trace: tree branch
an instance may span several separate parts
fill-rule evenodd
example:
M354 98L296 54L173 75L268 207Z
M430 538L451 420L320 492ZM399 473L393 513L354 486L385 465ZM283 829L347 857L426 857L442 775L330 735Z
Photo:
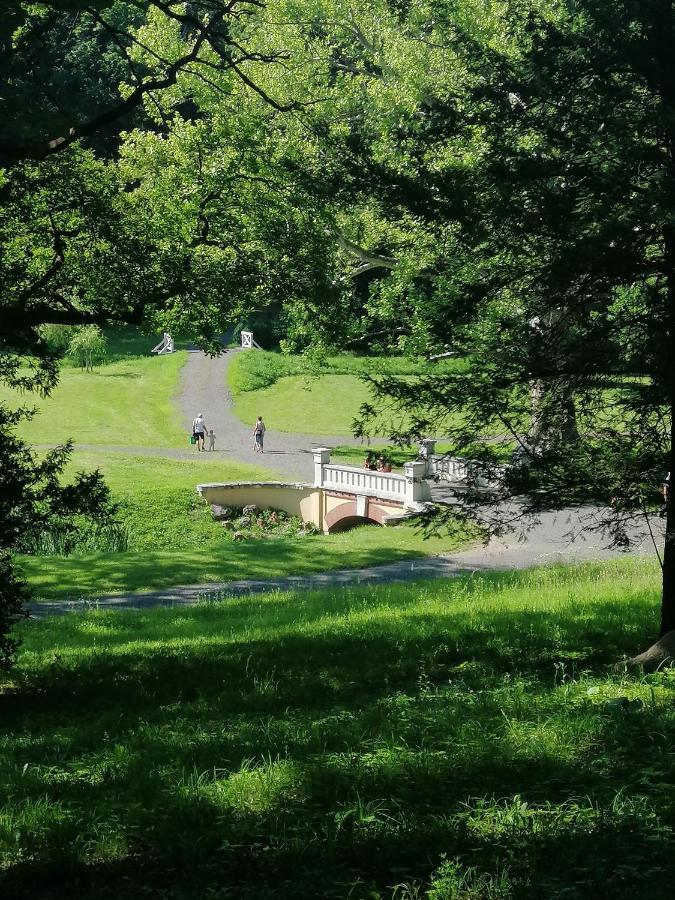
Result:
M371 253L348 239L341 232L337 236L337 240L340 247L352 255L357 257L361 262L353 271L349 273L348 277L353 278L367 271L377 268L385 268L391 270L395 269L398 263L395 258Z
M10 163L16 163L26 159L43 159L63 150L80 138L93 134L105 126L122 118L139 106L147 94L175 85L180 71L197 59L200 51L212 32L221 21L224 13L216 11L205 25L198 21L198 33L191 50L168 65L164 76L160 77L155 76L146 81L141 81L124 100L115 106L97 114L87 121L72 126L67 134L55 137L46 141L30 142L0 141L0 160Z

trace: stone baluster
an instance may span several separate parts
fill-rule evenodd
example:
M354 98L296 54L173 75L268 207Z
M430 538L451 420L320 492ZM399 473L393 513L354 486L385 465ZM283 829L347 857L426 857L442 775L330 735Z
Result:
M425 477L432 477L434 473L433 457L434 457L436 441L435 439L423 439L419 441L418 456L419 460L424 460L426 465L425 470Z

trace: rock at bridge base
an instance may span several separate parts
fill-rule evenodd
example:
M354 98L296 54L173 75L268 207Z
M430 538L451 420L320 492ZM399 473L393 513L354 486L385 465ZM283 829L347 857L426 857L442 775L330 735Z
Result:
M227 507L216 504L210 504L211 513L214 520L221 522L231 519L233 515L233 511L231 507Z
M630 667L641 667L648 670L652 670L660 668L675 666L675 630L671 630L664 635L643 653L628 660L626 664Z

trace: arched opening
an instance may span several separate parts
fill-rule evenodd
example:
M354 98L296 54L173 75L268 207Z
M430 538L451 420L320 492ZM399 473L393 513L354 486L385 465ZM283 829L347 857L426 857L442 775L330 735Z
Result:
M328 528L328 533L333 534L343 532L355 527L367 525L378 526L382 526L372 518L354 515L346 515L332 523Z

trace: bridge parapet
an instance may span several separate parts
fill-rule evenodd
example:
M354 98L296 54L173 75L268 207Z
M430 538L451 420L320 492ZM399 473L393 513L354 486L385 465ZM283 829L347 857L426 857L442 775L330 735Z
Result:
M488 488L505 473L507 467L502 464L493 464L487 465L471 459L446 455L433 455L426 461L426 477L442 482L447 482L459 485L470 485L479 488Z
M429 487L424 480L426 471L426 462L420 461L405 463L403 475L393 473L374 471L353 466L331 463L330 458L331 452L329 448L317 448L313 450L314 460L314 486L319 488L388 500L398 501L406 508L413 508L418 504L430 499Z

